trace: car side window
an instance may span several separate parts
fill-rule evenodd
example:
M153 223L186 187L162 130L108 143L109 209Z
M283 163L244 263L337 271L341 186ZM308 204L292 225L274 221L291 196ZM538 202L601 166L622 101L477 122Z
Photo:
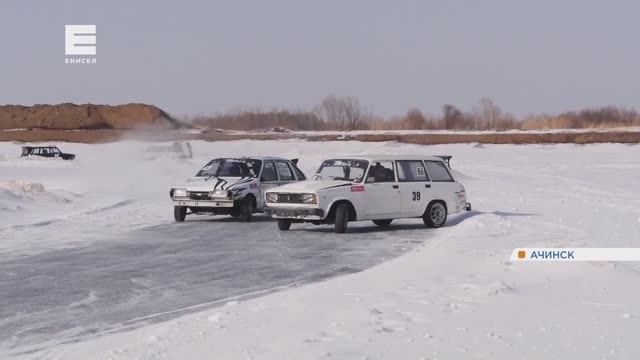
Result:
M398 178L400 182L420 182L429 181L428 176L422 161L418 160L400 160L396 161L398 174Z
M277 170L281 181L290 181L294 180L294 177L291 169L288 164L289 163L283 162L277 162L276 165Z
M278 177L276 171L275 166L273 162L269 161L270 162L265 162L261 178L261 181L277 181Z
M426 160L425 163L429 175L434 182L452 182L454 181L446 166L443 162L439 161Z
M395 175L393 163L392 161L374 161L369 168L369 171L366 179L366 183L374 183L395 182Z
M306 180L306 176L304 174L295 164L291 164L291 166L296 174L298 182L299 181Z

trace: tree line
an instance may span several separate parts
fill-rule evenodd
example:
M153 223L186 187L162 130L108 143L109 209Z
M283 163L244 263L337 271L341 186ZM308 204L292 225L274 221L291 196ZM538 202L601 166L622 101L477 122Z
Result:
M240 130L238 131L284 129L302 131L325 130L455 130L478 131L520 129L524 130L598 128L640 126L640 115L636 110L613 106L609 106L566 112L555 115L540 114L527 116L519 119L502 109L489 98L483 98L469 110L465 111L451 104L443 105L441 113L436 115L427 114L416 108L408 110L405 114L385 119L376 115L361 104L358 98L349 96L337 96L331 95L324 98L321 103L309 111L275 110L243 110L210 116L198 115L182 119L199 127L211 129Z

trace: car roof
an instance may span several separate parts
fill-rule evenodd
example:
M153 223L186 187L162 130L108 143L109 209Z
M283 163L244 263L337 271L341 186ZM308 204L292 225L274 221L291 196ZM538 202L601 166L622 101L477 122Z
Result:
M442 157L431 155L418 155L412 154L408 155L404 154L368 154L364 155L352 155L336 156L326 157L325 160L334 159L352 159L356 160L379 161L407 160L422 160L443 161Z

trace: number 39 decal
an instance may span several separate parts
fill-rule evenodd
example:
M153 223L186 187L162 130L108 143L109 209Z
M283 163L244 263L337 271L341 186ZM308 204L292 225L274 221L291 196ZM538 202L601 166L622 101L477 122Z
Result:
M416 191L412 192L412 200L415 201L420 201L421 197L421 193L419 191L415 192Z

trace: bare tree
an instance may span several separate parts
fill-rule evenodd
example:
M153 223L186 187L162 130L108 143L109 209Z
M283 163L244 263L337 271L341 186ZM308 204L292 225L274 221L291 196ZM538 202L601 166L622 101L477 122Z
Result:
M476 105L475 104L472 108L471 112L467 115L468 117L471 121L473 125L473 129L474 131L479 130L483 117L482 116L482 110L480 106Z
M443 120L445 129L450 129L454 128L459 121L462 116L462 112L457 108L453 105L449 104L445 104L443 107Z
M322 103L314 110L318 117L324 121L327 127L332 128L336 128L342 130L356 130L363 126L372 116L362 108L357 98L348 96L346 97L338 97L333 95L329 95L323 99Z
M341 103L340 99L332 95L329 95L323 99L322 103L313 110L319 118L323 120L327 128L336 128L341 129L344 125L344 120L341 114Z
M425 126L427 121L423 113L418 109L414 108L409 110L405 116L404 123L402 126L403 129L421 129Z
M347 129L350 130L358 130L359 126L364 119L364 115L357 98L350 97L346 97L344 100L344 111Z
M483 129L495 129L498 121L501 116L501 110L490 98L484 97L480 99L479 110Z

